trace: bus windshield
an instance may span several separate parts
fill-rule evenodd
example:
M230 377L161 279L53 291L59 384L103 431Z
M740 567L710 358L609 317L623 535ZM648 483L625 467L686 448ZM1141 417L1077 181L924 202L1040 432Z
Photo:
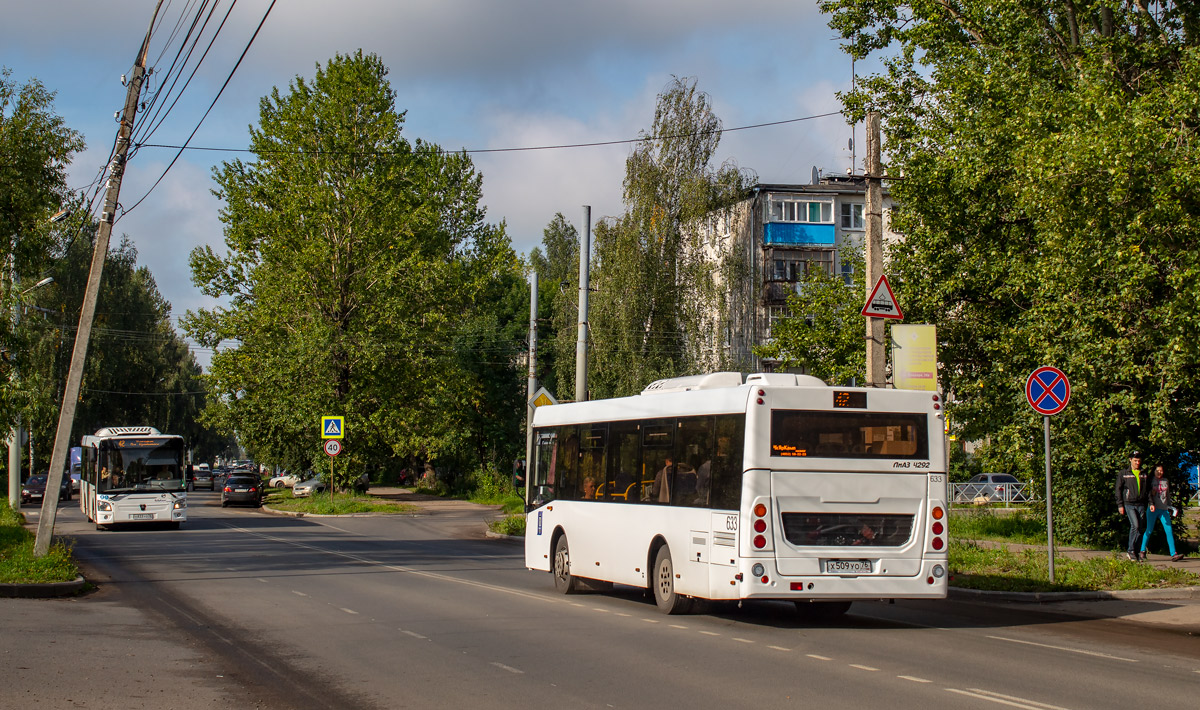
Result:
M108 443L102 461L98 487L100 492L161 491L176 492L185 490L186 483L182 463L182 442L177 439L170 440L142 439L119 439Z

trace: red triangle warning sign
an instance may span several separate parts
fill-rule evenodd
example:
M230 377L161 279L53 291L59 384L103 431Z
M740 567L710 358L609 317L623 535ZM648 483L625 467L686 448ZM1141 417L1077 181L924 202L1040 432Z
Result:
M861 313L863 316L895 319L903 319L903 315L891 289L885 274L881 275L870 295Z

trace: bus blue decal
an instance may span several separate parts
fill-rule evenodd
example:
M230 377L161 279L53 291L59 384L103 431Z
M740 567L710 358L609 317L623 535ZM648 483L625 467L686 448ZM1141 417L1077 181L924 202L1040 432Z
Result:
M537 536L543 535L542 534L543 511L539 510L537 517Z

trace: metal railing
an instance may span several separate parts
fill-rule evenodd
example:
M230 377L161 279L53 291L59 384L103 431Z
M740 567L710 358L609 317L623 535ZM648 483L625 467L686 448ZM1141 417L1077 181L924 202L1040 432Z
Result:
M1038 488L1023 482L1012 483L1008 482L1004 483L970 482L972 483L950 483L950 499L952 504L967 505L986 505L996 503L1001 504L1005 507L1011 507L1015 505L1023 505L1038 499Z

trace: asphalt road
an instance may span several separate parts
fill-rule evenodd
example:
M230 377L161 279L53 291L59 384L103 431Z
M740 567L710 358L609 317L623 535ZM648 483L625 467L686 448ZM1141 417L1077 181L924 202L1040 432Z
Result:
M74 508L60 510L60 533L76 537L76 552L99 583L100 591L73 601L0 600L0 707L292 708L787 707L1126 708L1144 705L1194 706L1200 684L1200 641L1109 621L1088 621L953 602L860 603L839 623L825 627L801 620L787 603L723 606L690 616L665 617L638 591L556 596L548 575L524 570L519 546L483 538L479 513L328 519L274 517L254 510L221 509L214 494L191 495L189 521L182 530L95 531Z

